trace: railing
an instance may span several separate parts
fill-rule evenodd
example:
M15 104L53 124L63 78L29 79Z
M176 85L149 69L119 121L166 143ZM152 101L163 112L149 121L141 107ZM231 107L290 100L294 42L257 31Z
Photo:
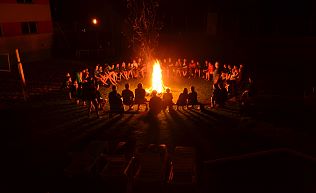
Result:
M256 157L261 156L269 155L275 153L288 153L302 158L308 160L316 162L316 157L305 154L301 152L296 151L291 149L285 148L276 148L278 149L274 149L256 152L250 153L234 156L227 157L210 160L203 162L206 164L214 164L222 162L233 161L247 159Z

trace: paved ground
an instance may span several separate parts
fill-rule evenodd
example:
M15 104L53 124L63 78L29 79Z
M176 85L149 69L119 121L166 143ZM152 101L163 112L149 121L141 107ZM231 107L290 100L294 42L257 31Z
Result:
M240 116L235 103L231 103L224 109L184 110L160 113L157 119L148 117L146 112L124 114L122 118L118 116L111 119L104 112L99 120L94 115L88 117L87 108L66 99L65 95L60 92L49 92L43 95L33 96L28 102L10 103L2 103L1 112L1 128L4 145L2 160L3 182L7 186L2 186L3 192L110 192L110 186L100 188L100 183L83 181L71 182L64 177L64 170L70 163L69 153L83 151L92 141L109 141L113 142L126 141L134 147L140 144L166 144L170 151L176 146L190 146L195 148L197 152L198 180L197 192L316 192L316 187L314 181L316 172L315 167L315 131L309 127L304 127L305 119L300 116L301 109L299 105L294 105L290 108L285 108L287 103L284 98L262 96L258 100L260 104L255 114L251 116ZM201 80L166 81L167 86L171 85L177 89L172 89L177 99L177 94L184 86L196 85L200 101L205 102L209 100L209 83ZM135 88L139 80L130 80L131 88ZM107 93L109 89L103 89L102 93ZM272 106L270 101L278 101ZM119 87L119 91L123 86L124 82ZM247 155L239 157L231 156ZM151 192L155 192L154 187Z

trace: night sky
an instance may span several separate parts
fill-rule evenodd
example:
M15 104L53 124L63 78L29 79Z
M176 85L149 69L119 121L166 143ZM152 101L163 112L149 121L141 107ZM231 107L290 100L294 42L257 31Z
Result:
M175 57L206 57L211 56L220 62L235 63L250 63L263 73L274 74L275 79L279 81L280 73L288 72L287 77L297 77L297 64L304 64L300 78L293 78L293 84L302 85L301 80L305 80L306 85L313 81L313 72L316 61L314 54L316 50L316 42L315 38L316 34L316 1L308 0L297 0L291 1L281 0L277 1L273 0L211 0L207 1L197 0L160 0L158 15L163 24L159 43L163 48L159 50L162 55L171 54ZM86 29L93 31L97 30L91 24L91 18L96 17L100 19L99 29L105 34L100 41L104 45L110 45L117 49L117 54L113 57L113 61L121 59L126 53L130 52L127 38L122 35L127 24L123 21L127 18L128 12L125 0L81 0L75 1L51 0L51 4L53 21L60 24L65 32L69 31L68 40L74 37L71 32L76 24L76 30ZM217 13L216 36L207 36L207 13ZM95 46L95 35L92 31L92 38L83 38L73 41L77 43L91 39ZM294 88L287 84L289 92ZM265 66L270 64L271 68Z
M242 0L238 1L230 0L212 0L208 1L190 0L183 1L179 0L167 1L169 0L160 0L160 6L159 13L164 23L165 30L170 32L168 24L171 17L173 17L176 28L182 29L183 18L188 17L188 28L192 29L203 30L203 19L208 12L216 12L219 16L219 27L224 30L230 30L231 26L238 24L240 27L240 33L247 35L254 35L293 36L305 36L316 35L315 24L315 2L310 0L302 1L296 0L292 1L254 0ZM61 22L67 22L78 21L83 22L89 18L96 16L107 21L115 18L115 22L122 22L127 15L126 0L108 0L104 1L96 0L83 0L73 1L51 0L53 20Z

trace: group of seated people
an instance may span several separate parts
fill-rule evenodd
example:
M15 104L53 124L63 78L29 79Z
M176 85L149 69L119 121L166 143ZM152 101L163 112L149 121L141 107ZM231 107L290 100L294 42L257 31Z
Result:
M117 85L119 81L123 80L128 80L131 78L143 78L145 77L146 69L144 64L141 58L137 59L139 60L133 60L133 62L130 62L126 64L125 62L109 65L105 64L102 68L102 65L98 64L95 67L94 71L94 75L97 81L103 85Z
M199 60L193 59L191 59L189 63L186 58L180 59L179 57L175 62L170 58L167 59L159 60L161 64L163 70L167 77L171 78L174 77L182 77L193 78L197 77L202 78L206 80L212 80L215 70L219 68L220 64L217 60L213 62L209 60L205 60L204 62L199 62ZM230 69L228 70L238 71L238 66L236 65L232 66L231 64L223 64L223 68Z
M217 62L215 68L213 75L212 98L211 100L212 106L223 106L228 98L231 97L235 96L238 98L240 98L243 92L247 91L253 93L254 90L253 81L248 68L243 64L241 64L238 68L236 64L233 68L231 66L227 65L220 66Z
M124 89L120 95L117 91L117 87L114 85L112 86L112 90L109 94L109 99L110 111L122 114L124 111L124 105L128 107L127 111L132 110L134 105L137 105L137 111L139 111L141 105L145 105L146 109L145 110L155 115L159 113L160 111L164 111L168 109L170 111L174 110L172 105L177 105L177 111L181 106L182 108L185 106L188 108L192 108L196 105L200 105L197 98L197 93L194 86L191 87L191 92L189 93L187 88L184 88L183 93L181 93L176 103L173 102L173 95L168 87L165 92L161 94L162 96L161 98L155 89L152 91L150 100L147 102L146 96L148 95L143 87L142 83L138 84L135 90L135 96L133 91L131 91L128 83L126 83Z
M146 92L141 82L138 84L136 89L135 90L135 94L131 91L129 87L130 87L128 83L125 84L125 88L120 95L117 91L117 87L114 85L112 86L112 90L109 94L109 99L110 111L117 112L124 112L124 105L128 106L129 107L127 111L132 110L133 105L136 104L138 105L137 110L138 112L140 109L140 105L145 105L146 107L146 112L148 109L146 96Z
M212 81L217 74L220 69L224 76L228 76L224 78L233 81L238 79L239 73L241 66L236 65L226 64L220 65L219 61L214 61L206 60L203 62L199 62L199 60L191 59L189 63L186 58L181 59L181 57L174 61L170 58L158 59L161 65L163 75L169 79L177 78L181 77L190 78L194 78L198 77L210 81ZM75 78L79 84L85 79L89 77L89 76L93 76L100 85L110 86L111 85L116 85L122 80L128 80L132 78L145 78L147 73L146 64L142 58L136 58L138 59L133 59L129 62L125 63L124 61L116 63L102 65L98 64L92 69L86 68L80 71L75 73Z
M78 84L84 83L83 82L87 79L93 77L97 83L104 86L116 85L120 82L119 81L124 79L128 80L132 78L144 78L146 73L145 66L141 58L137 59L139 60L134 59L133 61L126 64L125 62L114 64L103 64L105 65L97 64L93 69L85 68L77 72L75 72L73 77L71 77L70 73L67 73L66 78L64 85L69 86L74 83L75 80Z
M174 63L171 57L167 59L159 60L162 68L163 75L170 78L189 77L200 77L210 81L212 84L212 94L211 103L214 108L217 105L223 105L230 96L234 96L241 95L242 92L250 88L253 88L253 80L249 77L249 72L244 64L236 65L224 64L222 65L218 62L214 62L214 66L210 61L205 60L205 62L200 63L196 60L192 60L188 63L186 59L177 59ZM125 62L109 65L103 65L97 64L92 72L87 68L79 72L75 73L73 79L68 72L63 86L68 89L69 97L70 99L75 98L78 104L82 99L84 106L90 97L89 85L94 89L98 99L102 104L106 101L101 96L99 89L99 85L117 85L119 81L123 79L127 80L131 78L144 78L146 75L146 66L141 58L135 59L127 64ZM129 90L129 85L127 85L121 96L123 100L123 104L129 106L130 110L134 104L138 105L137 111L142 103L146 106L146 110L148 110L146 98L146 91L143 89L141 84L139 84L137 89L135 89L135 97L133 92ZM176 103L178 107L193 103L197 103L197 96L194 102L186 96L189 95L188 89L184 89ZM165 98L170 94L172 102L172 95L168 88L163 95L163 101L169 101ZM192 93L195 92L193 87ZM172 105L164 105L168 107ZM90 103L94 101L91 99Z

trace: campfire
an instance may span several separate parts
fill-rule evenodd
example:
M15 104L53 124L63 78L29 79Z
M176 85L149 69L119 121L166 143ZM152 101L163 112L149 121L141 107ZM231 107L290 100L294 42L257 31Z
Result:
M153 66L152 77L152 84L151 88L148 89L147 92L151 93L154 89L155 90L160 94L164 92L165 91L165 87L163 83L162 74L162 72L160 64L158 60L157 59Z

